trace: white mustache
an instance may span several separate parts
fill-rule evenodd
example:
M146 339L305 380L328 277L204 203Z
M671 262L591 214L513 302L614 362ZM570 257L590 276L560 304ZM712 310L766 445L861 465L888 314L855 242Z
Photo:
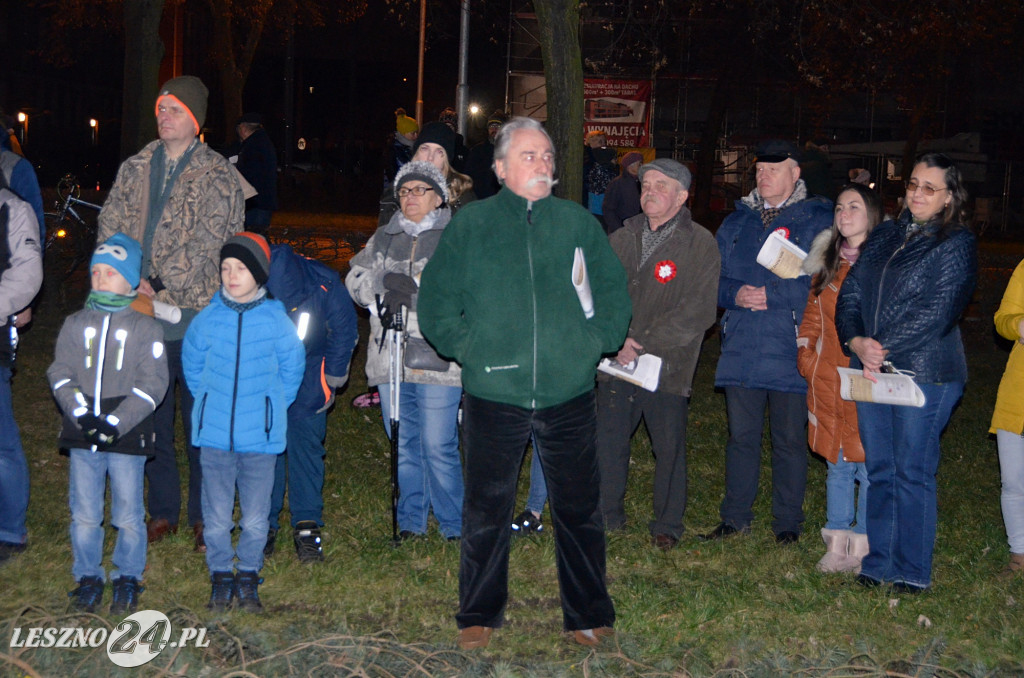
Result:
M559 182L550 175L539 175L528 180L527 184L527 188L532 188L539 184L544 183L550 188L557 184Z

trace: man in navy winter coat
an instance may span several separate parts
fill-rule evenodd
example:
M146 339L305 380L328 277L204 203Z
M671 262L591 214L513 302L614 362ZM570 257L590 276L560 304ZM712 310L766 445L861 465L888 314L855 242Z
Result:
M273 554L285 492L286 464L289 505L296 553L301 562L323 561L321 534L326 450L324 446L327 411L333 403L335 391L347 382L350 360L358 338L355 307L337 272L318 261L306 258L294 252L289 245L277 244L271 247L270 271L267 288L271 295L283 303L304 344L306 352L305 374L296 399L288 410L287 444L286 453L278 456L270 512L270 529L264 555Z
M828 199L809 195L800 174L798 149L790 142L775 140L762 143L756 150L756 189L736 204L736 210L726 218L716 235L721 256L718 305L726 310L721 320L721 353L714 384L725 391L730 436L726 448L726 493L720 508L721 523L703 539L717 539L750 529L758 484L765 411L767 406L772 442L773 491L772 495L773 531L779 544L792 544L798 540L804 518L802 506L807 476L806 407L806 382L797 370L797 333L809 292L810 276L783 279L755 261L768 236L776 231L806 252L819 232L831 226L833 205Z

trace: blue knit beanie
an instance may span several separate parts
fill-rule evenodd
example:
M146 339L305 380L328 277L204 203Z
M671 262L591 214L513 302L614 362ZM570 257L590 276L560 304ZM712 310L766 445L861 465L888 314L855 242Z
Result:
M133 290L137 288L140 282L140 275L142 260L142 254L141 247L137 241L129 236L119 232L112 236L96 248L90 262L90 268L97 264L107 264L116 270L130 285Z

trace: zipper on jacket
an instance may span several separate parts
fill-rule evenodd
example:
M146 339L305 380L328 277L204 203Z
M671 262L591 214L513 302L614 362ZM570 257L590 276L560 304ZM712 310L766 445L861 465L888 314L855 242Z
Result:
M94 395L93 414L98 417L101 413L101 408L100 403L102 395L102 387L103 371L105 359L105 350L111 314L105 314L103 318L98 345L98 352L96 368L96 376L94 390Z
M268 442L270 439L270 434L273 423L273 415L271 398L269 396L265 396L265 436Z
M874 317L874 321L871 333L873 336L878 330L878 322L882 299L883 283L889 266L893 260L907 245L914 232L908 232L902 244L890 256L883 267L879 279L878 291L876 299L876 307Z
M537 307L535 273L533 265L531 244L532 218L532 204L528 203L527 212L527 234L526 243L531 287L533 326L532 371L531 408L536 408L537 366L537 352L538 348L537 327Z
M240 364L240 360L242 333L242 325L243 313L238 313L238 318L236 344L236 356L233 380L231 411L229 426L229 450L234 452L234 442L233 438L236 407L237 402L238 376Z

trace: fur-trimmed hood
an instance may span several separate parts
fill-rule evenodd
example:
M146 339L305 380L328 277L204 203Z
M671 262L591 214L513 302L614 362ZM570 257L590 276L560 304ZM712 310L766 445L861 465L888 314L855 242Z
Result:
M804 272L811 276L813 276L821 272L825 266L825 256L831 242L833 235L833 229L829 228L816 235L807 256L803 262L801 267Z

